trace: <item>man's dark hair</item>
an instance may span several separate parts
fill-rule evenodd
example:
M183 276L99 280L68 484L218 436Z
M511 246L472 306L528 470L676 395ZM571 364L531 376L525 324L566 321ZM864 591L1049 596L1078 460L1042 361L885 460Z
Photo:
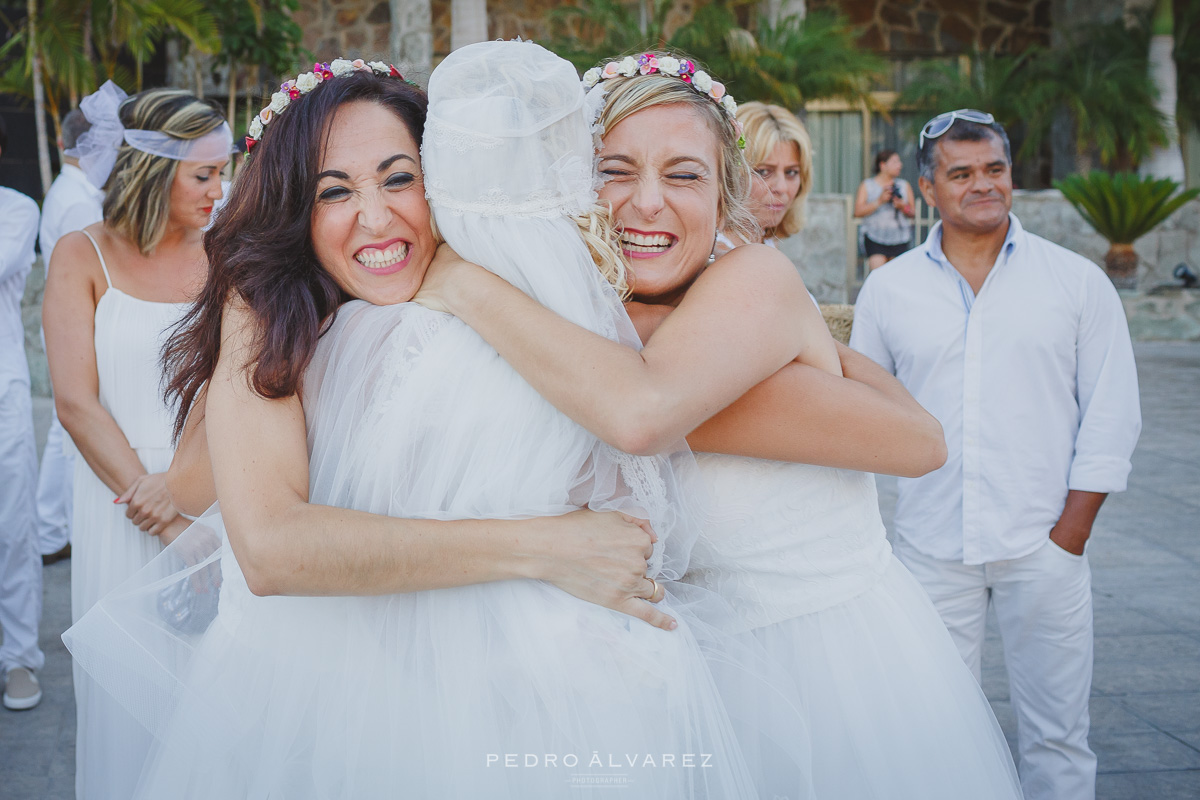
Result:
M91 125L82 111L78 109L73 109L64 116L61 123L61 134L63 149L71 149L76 147L79 137L90 129Z
M6 125L2 116L0 116L0 153L7 149L7 142L8 144Z
M920 176L933 183L937 164L937 146L940 141L984 141L994 137L1002 143L1006 159L1011 167L1012 162L1010 142L1003 126L996 121L989 125L956 118L949 129L939 137L925 139L917 154L917 163Z

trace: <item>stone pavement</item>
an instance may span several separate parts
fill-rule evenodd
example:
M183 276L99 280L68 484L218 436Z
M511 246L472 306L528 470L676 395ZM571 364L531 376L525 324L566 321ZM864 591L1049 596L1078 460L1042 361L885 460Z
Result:
M1135 345L1140 373L1144 423L1128 492L1110 498L1101 512L1088 552L1093 570L1096 637L1091 741L1099 759L1098 797L1102 800L1176 800L1200 798L1200 343L1140 343ZM69 800L73 797L74 721L70 660L58 636L70 623L70 562L61 562L45 569L46 599L41 637L48 663L41 675L46 699L33 711L15 713L0 709L0 797L4 800ZM985 651L983 684L1011 744L1016 732L998 640L993 630ZM888 517L894 500L894 480L880 479L881 502ZM40 442L49 417L49 401L34 400Z

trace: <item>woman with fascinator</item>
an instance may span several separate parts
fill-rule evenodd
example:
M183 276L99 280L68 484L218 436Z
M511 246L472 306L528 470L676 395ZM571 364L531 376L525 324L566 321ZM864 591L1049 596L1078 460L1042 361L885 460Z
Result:
M220 112L184 91L150 90L129 98L110 81L80 103L92 126L76 143L80 166L94 185L104 188L103 221L61 238L55 248L44 298L45 339L58 416L82 458L76 459L73 508L72 619L79 620L94 603L145 565L188 525L166 492L164 474L172 458L171 412L161 398L159 351L170 327L181 318L208 276L201 235L222 192L220 174L232 149L232 136ZM76 796L81 799L128 797L132 792L150 741L142 727L76 668Z
M148 567L66 634L73 654L134 709L159 741L138 787L137 797L516 798L572 796L617 785L630 798L754 798L761 793L808 797L807 744L793 698L771 668L694 616L704 592L668 595L666 582L684 573L697 520L680 495L686 452L639 458L614 450L549 405L464 323L410 303L434 254L430 209L445 240L587 330L632 346L638 339L618 297L624 268L594 193L592 131L571 65L532 43L494 42L456 50L432 74L429 105L388 66L337 60L286 84L252 132L252 158L205 242L214 269L200 300L168 350L186 408L207 381L203 427L219 502ZM721 685L771 697L780 714L747 730L726 711ZM747 763L739 733L764 739ZM220 604L208 620L201 597L217 592ZM205 539L229 542L214 552Z
M611 62L583 76L599 109L601 200L609 202L629 264L630 312L646 344L640 349L594 335L456 254L440 251L415 300L453 314L473 327L546 398L601 439L630 452L652 454L684 435L696 450L710 515L684 579L718 592L735 607L741 626L784 666L802 700L812 736L812 784L817 797L1017 800L1022 794L1004 737L985 698L922 588L890 551L879 511L872 471L917 476L940 466L946 458L940 427L897 382L860 354L835 346L792 263L768 246L748 243L711 263L714 235L724 227L754 238L754 219L746 205L750 179L733 102L720 84L690 61L661 52ZM769 699L761 695L742 704L742 713L770 712ZM893 409L886 424L874 417L880 394Z

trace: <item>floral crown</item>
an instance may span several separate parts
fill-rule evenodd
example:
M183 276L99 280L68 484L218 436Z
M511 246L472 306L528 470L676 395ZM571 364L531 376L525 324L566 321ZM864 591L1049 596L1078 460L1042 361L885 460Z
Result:
M251 121L246 139L247 157L261 139L265 126L286 109L291 102L312 91L316 86L335 77L340 77L355 72L371 72L380 77L393 77L404 80L403 76L394 66L378 61L365 62L361 59L350 60L339 58L326 64L318 62L314 63L312 71L300 74L293 80L286 81L280 86L280 90L272 95L270 103Z
M619 61L610 61L602 67L591 68L582 77L584 87L590 89L602 81L620 77L646 76L656 74L678 78L699 93L709 98L726 112L738 133L738 147L744 150L745 144L742 124L736 120L737 105L732 96L727 94L723 83L715 80L705 71L697 69L695 62L670 56L645 53L638 56L628 56Z

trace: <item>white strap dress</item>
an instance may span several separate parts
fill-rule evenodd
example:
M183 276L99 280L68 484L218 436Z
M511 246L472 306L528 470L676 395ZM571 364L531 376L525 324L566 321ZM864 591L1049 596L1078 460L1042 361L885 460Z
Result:
M173 455L170 412L162 398L159 354L170 329L189 307L185 303L152 302L134 297L114 286L98 242L85 230L98 256L107 286L96 307L94 339L100 403L117 423L148 473L167 471ZM125 515L127 506L114 504L116 496L94 473L84 458L75 459L73 514L72 621L76 621L97 601L145 565L163 549L159 540L139 530ZM151 740L145 729L76 665L73 673L77 708L76 799L131 797Z

